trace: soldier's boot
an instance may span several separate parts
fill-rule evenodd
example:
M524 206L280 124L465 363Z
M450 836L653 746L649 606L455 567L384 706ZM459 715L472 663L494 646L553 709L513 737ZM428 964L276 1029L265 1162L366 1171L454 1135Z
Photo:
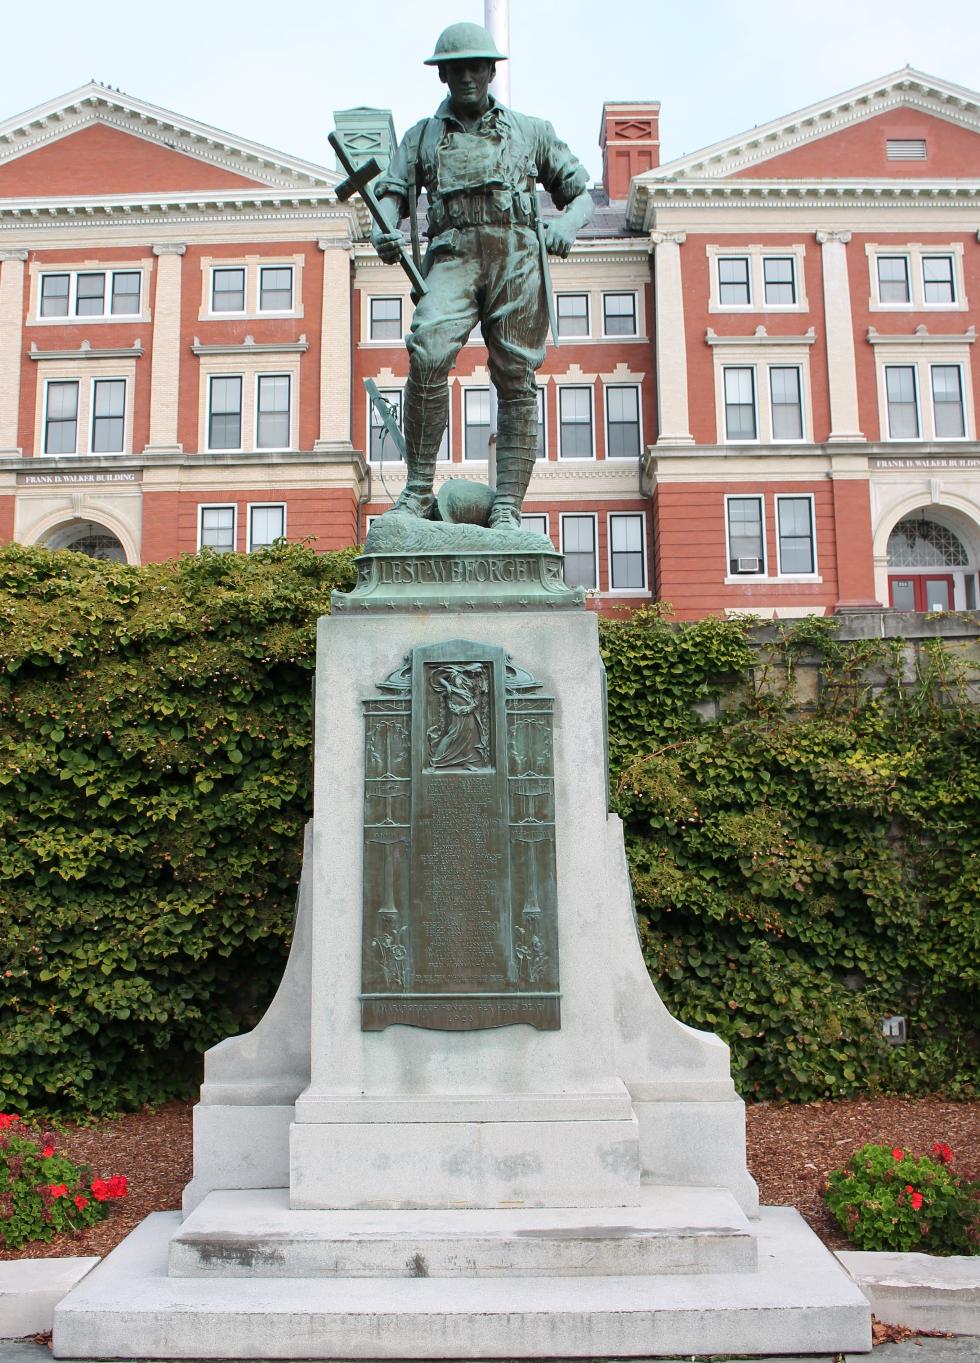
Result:
M406 447L407 479L405 488L396 501L393 510L406 511L423 519L429 515L434 502L433 484L437 455L447 425L449 412L449 394L447 381L418 381L410 375L405 386L403 423Z
M517 399L502 399L498 401L497 424L497 478L496 493L490 512L489 523L491 527L521 528L521 507L535 465L538 436L538 410L536 397L522 397Z

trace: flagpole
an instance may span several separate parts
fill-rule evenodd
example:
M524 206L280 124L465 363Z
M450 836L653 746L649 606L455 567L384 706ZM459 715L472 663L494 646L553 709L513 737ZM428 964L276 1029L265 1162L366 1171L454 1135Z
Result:
M509 55L509 0L484 0L484 25L491 35L498 50ZM497 392L491 380L489 387L489 412L490 428L488 444L488 485L494 486L496 481L497 405ZM490 89L496 99L505 106L510 104L510 60L497 64L495 77Z

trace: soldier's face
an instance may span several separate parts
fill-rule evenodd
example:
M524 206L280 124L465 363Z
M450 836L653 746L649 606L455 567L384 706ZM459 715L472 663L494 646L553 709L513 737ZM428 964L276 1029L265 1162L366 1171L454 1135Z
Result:
M460 110L482 109L486 106L488 89L495 71L495 63L489 60L476 58L447 62L439 66L440 77L449 89L452 101Z

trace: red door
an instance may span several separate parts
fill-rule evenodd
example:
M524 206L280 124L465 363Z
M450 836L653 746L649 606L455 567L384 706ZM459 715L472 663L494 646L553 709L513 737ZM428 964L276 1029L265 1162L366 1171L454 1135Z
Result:
M893 609L928 612L933 611L948 611L953 609L953 576L937 573L903 576L893 573L889 578L889 601Z

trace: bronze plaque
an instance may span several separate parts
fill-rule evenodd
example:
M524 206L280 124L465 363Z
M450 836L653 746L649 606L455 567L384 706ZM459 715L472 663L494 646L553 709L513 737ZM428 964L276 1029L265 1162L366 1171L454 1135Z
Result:
M460 640L414 650L378 688L384 695L365 700L364 926L362 964L362 1029L375 1031L396 1023L447 1030L466 1030L522 1023L549 1030L560 1027L558 975L552 731L553 700L499 648Z

